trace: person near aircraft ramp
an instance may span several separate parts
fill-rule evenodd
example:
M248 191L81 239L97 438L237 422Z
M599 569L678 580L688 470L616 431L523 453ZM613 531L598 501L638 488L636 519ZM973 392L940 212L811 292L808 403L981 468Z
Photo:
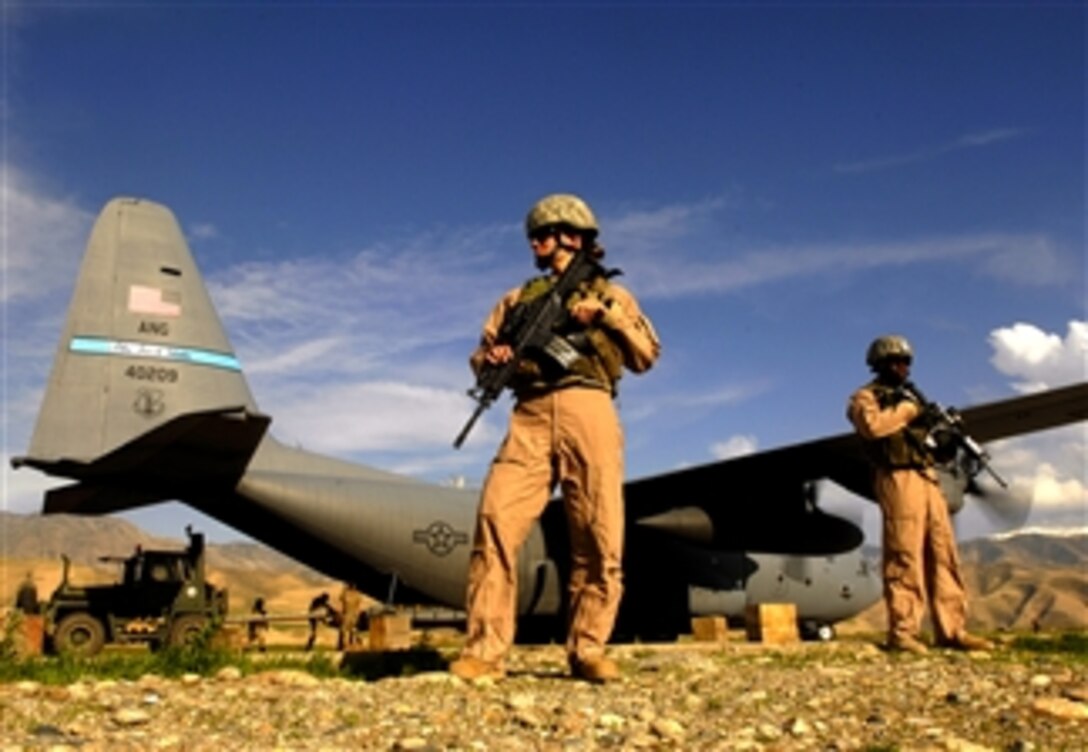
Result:
M623 367L637 374L648 370L659 356L660 342L632 293L601 275L564 301L570 316L563 335L577 349L576 358L560 368L543 355L521 358L513 388L515 404L506 436L493 461L481 494L468 576L466 646L449 671L464 679L504 676L504 659L513 641L515 628L517 551L541 514L557 484L561 489L570 532L571 560L566 648L573 676L598 683L618 678L618 667L605 653L622 594L623 500L623 433L613 401ZM578 252L603 257L605 251L597 242L599 227L593 212L580 197L557 193L539 200L528 213L525 229L537 266L544 274L508 291L485 320L481 341L469 360L474 372L511 361L513 348L498 338L506 318L518 315L517 308L548 292Z
M338 650L348 650L355 645L358 639L357 630L363 607L363 595L352 582L345 582L339 595L340 611L341 615L338 642Z
M313 649L316 641L318 625L323 623L330 625L339 624L339 615L332 606L329 592L323 592L310 601L308 612L309 635L304 650L309 651Z
M269 628L268 616L264 600L261 596L254 600L247 626L249 648L255 648L261 652L265 652L267 648L267 635Z
M994 647L990 642L966 632L967 599L961 575L957 547L946 500L942 494L934 467L935 459L925 440L927 431L923 407L906 386L914 353L907 339L896 334L877 337L868 348L866 362L876 377L851 396L846 414L865 444L874 472L874 491L882 513L883 580L888 620L888 649L920 654L928 651L920 636L928 593L937 645L963 650L984 650Z
M35 580L32 572L28 571L17 589L15 604L16 609L27 615L36 615L40 613L41 609L41 605Z

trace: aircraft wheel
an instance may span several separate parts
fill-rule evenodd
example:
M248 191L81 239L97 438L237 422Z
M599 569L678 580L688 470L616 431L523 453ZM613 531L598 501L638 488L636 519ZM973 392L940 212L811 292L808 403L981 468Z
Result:
M207 620L204 616L197 614L189 614L178 617L171 626L167 642L170 647L181 647L192 644L199 640L207 625Z
M817 622L805 622L801 627L801 632L804 639L813 641L826 642L830 641L834 638L836 633L833 625L827 623Z
M95 655L103 648L105 641L105 630L101 621L87 612L76 612L66 616L59 622L53 637L53 647L59 654L69 656L87 657Z

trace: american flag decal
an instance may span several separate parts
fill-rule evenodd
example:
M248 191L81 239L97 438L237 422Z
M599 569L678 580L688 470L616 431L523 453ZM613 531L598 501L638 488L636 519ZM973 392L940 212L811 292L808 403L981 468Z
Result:
M131 285L129 289L128 308L129 312L162 316L176 317L181 316L180 293L165 291L159 288L136 285Z

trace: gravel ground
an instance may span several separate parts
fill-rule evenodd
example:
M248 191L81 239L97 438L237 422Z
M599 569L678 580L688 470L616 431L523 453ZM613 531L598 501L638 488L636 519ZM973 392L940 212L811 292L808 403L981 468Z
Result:
M518 647L510 661L511 676L500 682L466 683L439 670L375 679L317 678L297 670L242 671L228 666L213 677L170 679L149 675L135 681L82 681L63 687L27 682L0 684L0 750L339 750L585 750L608 749L777 750L1075 750L1088 749L1088 664L1063 657L998 651L972 654L936 650L923 657L887 654L858 639L774 648L744 643L616 646L612 652L624 671L621 681L601 687L567 678L560 647ZM453 652L443 648L441 652L401 654L399 661L371 654L353 654L353 666L360 671L400 672L401 664L424 666Z

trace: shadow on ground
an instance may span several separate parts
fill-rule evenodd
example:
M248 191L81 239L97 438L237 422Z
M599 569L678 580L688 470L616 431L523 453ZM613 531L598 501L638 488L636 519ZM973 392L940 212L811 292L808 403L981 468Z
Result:
M449 661L433 648L422 647L409 650L380 652L364 651L345 652L341 660L340 669L344 675L371 680L393 677L400 677L435 671L446 671Z

